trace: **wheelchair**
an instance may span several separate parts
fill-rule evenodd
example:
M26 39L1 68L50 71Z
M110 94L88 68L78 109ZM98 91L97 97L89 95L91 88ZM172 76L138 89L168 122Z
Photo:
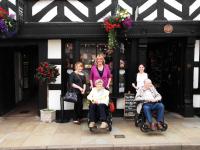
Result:
M149 132L154 130L151 130L151 127L150 129L146 122L146 118L143 110L143 106L139 114L138 112L137 112L134 117L134 122L136 127L139 127L142 132ZM164 121L164 117L163 120L162 124L161 122L162 128L163 129L157 129L157 127L155 131L159 131L163 132L167 130L168 126L168 124ZM155 120L157 117L157 113L156 111L152 111L152 116ZM137 105L142 102L138 101L137 104Z
M112 130L112 114L109 110L109 108L107 105L106 110L106 122L108 125L108 127L104 129L101 130L113 131ZM92 128L89 127L90 122L91 122L89 118L89 111L88 114L88 127L91 132L94 132L99 129L97 125L97 123L98 125L100 121L99 119L100 115L99 117L99 112L96 112L96 118L95 123L96 125Z

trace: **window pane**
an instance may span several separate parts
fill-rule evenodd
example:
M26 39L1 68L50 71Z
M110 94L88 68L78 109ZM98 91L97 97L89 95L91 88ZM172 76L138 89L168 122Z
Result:
M63 66L67 69L73 69L73 53L74 47L72 43L66 43L65 46L65 66Z
M121 94L125 92L125 75L126 61L125 52L125 48L123 43L120 43L120 61L119 59L120 63L119 76L119 93L121 93Z

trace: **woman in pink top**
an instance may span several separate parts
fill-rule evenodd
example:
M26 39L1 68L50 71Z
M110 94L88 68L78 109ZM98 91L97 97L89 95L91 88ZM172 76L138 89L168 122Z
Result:
M92 66L90 73L90 82L91 90L94 86L95 88L95 81L99 79L102 79L104 83L103 84L104 88L109 89L109 87L111 80L111 72L109 66L106 64L105 63L104 55L102 54L98 54L96 58L96 64Z

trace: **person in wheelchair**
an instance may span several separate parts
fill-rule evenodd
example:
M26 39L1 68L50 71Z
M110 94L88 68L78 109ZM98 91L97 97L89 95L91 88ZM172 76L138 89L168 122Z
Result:
M103 85L103 80L99 79L95 81L95 87L93 87L91 91L87 97L87 98L90 102L89 109L89 120L90 120L89 124L89 128L92 128L96 126L95 122L98 120L102 121L101 122L100 128L106 128L108 127L107 118L106 110L108 106L109 100L109 91L104 88ZM97 118L99 115L99 119ZM97 114L98 112L98 116Z
M152 120L152 112L155 112L156 110L157 117L156 115L157 124L156 122L157 128L158 130L162 130L163 128L162 124L164 123L164 106L161 101L161 96L157 91L155 87L153 85L150 79L146 79L145 81L144 79L144 86L140 88L137 92L135 99L137 101L142 101L142 104L140 108L139 108L140 110L137 108L137 112L140 111L142 108L144 113L146 120L147 118L148 125L151 130L155 130L156 129L154 124Z

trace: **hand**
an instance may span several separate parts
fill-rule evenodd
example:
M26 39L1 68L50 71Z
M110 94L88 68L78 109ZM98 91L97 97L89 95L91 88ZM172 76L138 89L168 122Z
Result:
M81 93L82 93L84 89L80 87L79 89Z
M107 84L106 89L109 90L109 85L108 86Z
M81 93L82 94L86 93L85 92L85 89L83 89Z
M132 83L132 85L135 89L136 87L135 83Z
M93 85L91 85L90 88L91 90L93 87Z

